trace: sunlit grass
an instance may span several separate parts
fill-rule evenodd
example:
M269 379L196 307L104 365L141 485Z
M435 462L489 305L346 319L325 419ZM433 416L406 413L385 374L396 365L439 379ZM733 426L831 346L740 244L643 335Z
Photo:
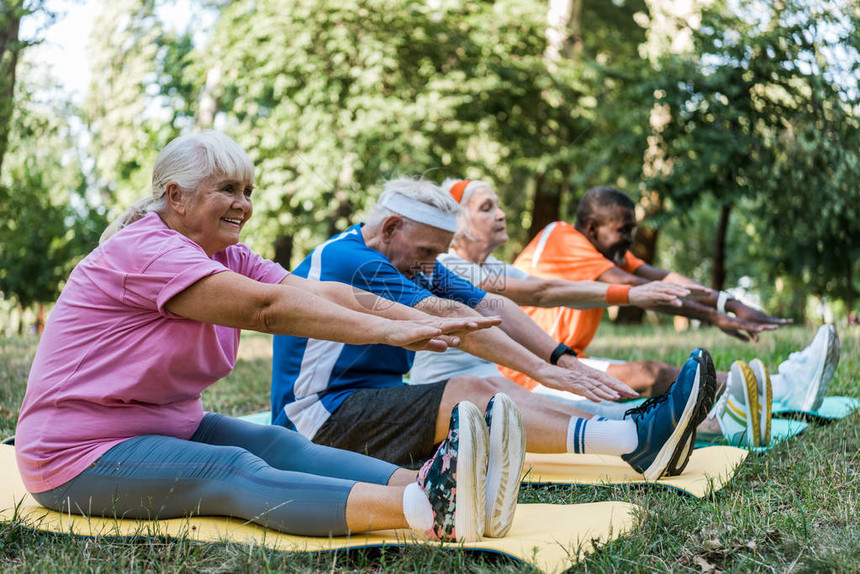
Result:
M643 521L634 532L605 546L579 564L576 570L605 572L786 571L860 571L860 415L826 426L811 426L802 436L781 444L765 455L751 455L731 483L710 499L694 500L666 490L619 487L522 487L519 501L570 504L609 500L631 501L641 506ZM0 525L0 564L9 572L149 571L182 572L434 571L525 572L530 568L503 558L459 551L441 552L432 547L355 551L313 555L292 555L234 543L206 544L142 537L122 540L73 538L34 532L15 522ZM732 360L759 357L772 369L790 353L808 344L816 330L792 326L762 337L761 342L749 344L734 340L712 328L678 333L667 327L622 328L605 325L590 350L592 355L631 359L653 358L679 365L695 345L710 349L719 369L728 369ZM237 415L269 409L270 337L253 334L243 337L241 357L233 374L204 393L206 409ZM28 337L0 339L0 431L12 435L37 339ZM842 359L830 393L860 397L860 331L842 329Z

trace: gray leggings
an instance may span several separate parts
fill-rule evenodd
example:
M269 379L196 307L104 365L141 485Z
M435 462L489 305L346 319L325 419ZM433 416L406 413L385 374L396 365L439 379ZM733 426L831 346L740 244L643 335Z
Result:
M138 436L116 445L78 476L53 490L32 495L41 505L59 511L90 515L137 519L163 519L196 515L218 515L235 517L292 534L312 536L342 535L348 533L345 515L347 497L355 482L386 484L398 467L363 455L314 444L298 433L279 426L264 426L209 412L189 440L157 435Z

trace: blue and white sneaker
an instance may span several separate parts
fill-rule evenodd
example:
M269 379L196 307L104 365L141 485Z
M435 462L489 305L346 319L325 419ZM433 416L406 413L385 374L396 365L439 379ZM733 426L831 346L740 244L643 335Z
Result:
M667 467L666 476L676 476L681 474L686 466L694 449L697 438L697 432L690 432L685 445L682 441L683 448L677 448L675 454ZM716 393L716 370L712 359L709 353L705 349L697 348L690 353L690 358L700 357L704 362L704 367L708 377L714 379L714 396ZM711 406L715 399L715 396L710 399Z
M706 351L697 349L686 362L677 379L665 394L647 400L640 406L625 412L625 418L629 417L636 423L638 438L638 447L632 452L621 457L637 471L642 473L647 480L654 481L665 475L679 474L687 464L695 439L696 428L703 420L713 404L716 385L715 370L710 356Z
M526 437L522 416L511 398L503 393L499 393L490 399L484 416L489 430L489 452L486 482L486 506L484 536L496 538L504 537L511 528L516 507L526 450Z
M472 542L481 540L485 521L486 491L485 486L488 457L488 436L487 427L479 409L471 402L463 401L455 406L452 412L447 438L441 443L433 457L425 463L419 471L417 481L426 494L432 508L434 519L432 528L425 533L429 538L443 541Z

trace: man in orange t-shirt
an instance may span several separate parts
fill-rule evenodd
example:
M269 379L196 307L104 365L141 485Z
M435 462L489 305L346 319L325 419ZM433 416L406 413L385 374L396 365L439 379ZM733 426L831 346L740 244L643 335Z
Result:
M536 277L574 281L601 281L619 285L619 289L652 281L665 281L699 285L687 277L651 266L629 253L636 224L633 201L623 193L611 187L597 187L589 190L580 202L575 225L563 222L551 223L530 243L515 261L514 265ZM656 305L648 307L658 311L694 318L713 324L725 332L743 340L756 339L761 331L774 329L789 320L775 318L745 305L722 292L716 292L700 286L707 294L694 301L685 301L682 306ZM566 307L543 308L523 307L524 311L546 332L582 355L597 332L603 313L603 308L579 310ZM678 370L674 367L658 361L635 361L587 360L588 366L601 369L646 395L661 394L675 380ZM516 371L502 369L503 374L527 388L534 388L538 383Z

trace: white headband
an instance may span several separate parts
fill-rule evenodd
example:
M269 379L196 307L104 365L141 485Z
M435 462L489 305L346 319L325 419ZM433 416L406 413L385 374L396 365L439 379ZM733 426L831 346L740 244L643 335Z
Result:
M456 214L445 213L439 209L433 206L397 193L389 193L380 204L380 207L387 209L411 220L453 233L457 233L457 223Z

